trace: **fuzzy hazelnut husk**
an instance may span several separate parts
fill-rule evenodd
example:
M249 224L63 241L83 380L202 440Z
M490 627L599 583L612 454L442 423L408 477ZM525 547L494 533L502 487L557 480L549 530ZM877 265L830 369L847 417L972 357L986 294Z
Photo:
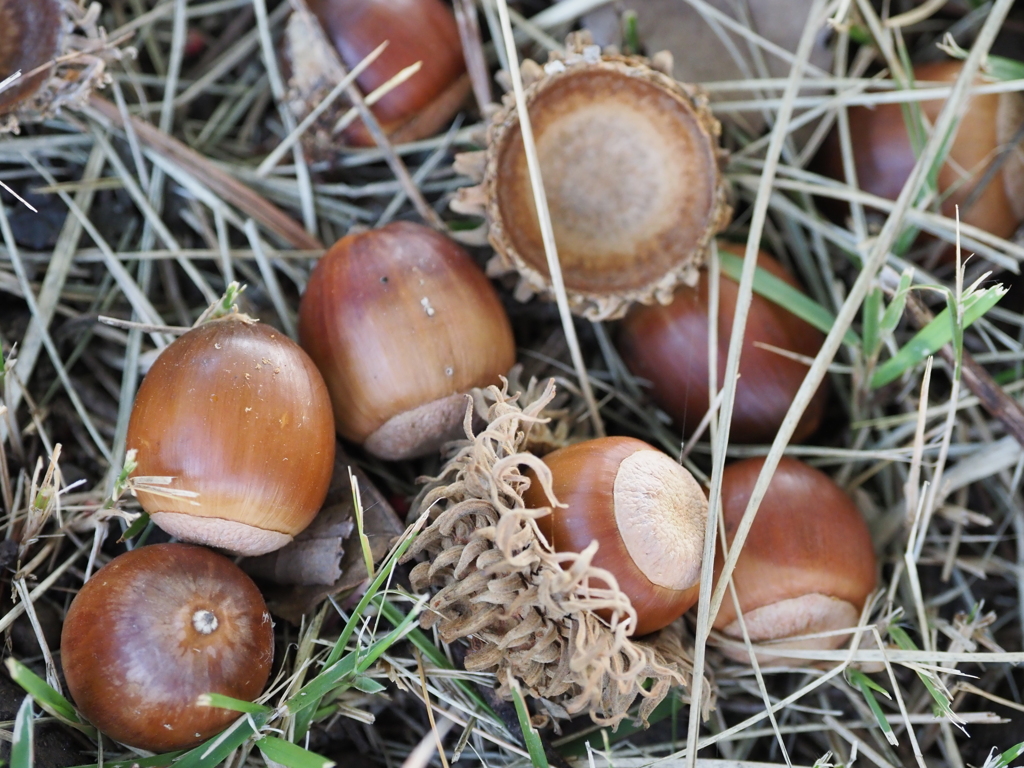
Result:
M180 337L162 352L141 384L128 426L127 448L137 451L136 495L155 523L176 537L250 556L263 554L285 546L314 519L326 496L333 470L335 442L329 396L322 377L306 353L278 330L238 314L207 322ZM144 482L147 477L173 477L168 486Z
M616 346L631 373L650 382L652 399L687 435L693 431L710 408L708 365L708 321L709 291L707 273L703 272L697 287L679 286L668 305L634 306L620 325ZM808 365L758 345L765 344L807 357L816 356L825 338L822 333L778 304L753 293L742 348L729 440L742 443L771 443L808 371ZM717 328L717 383L722 387L739 285L724 274L719 281L719 310ZM793 442L803 441L819 428L828 398L828 385L823 382L806 408L793 435ZM758 255L758 266L797 289L801 287L779 261L762 251ZM743 256L742 248L722 241L718 248Z
M236 711L197 705L199 696L212 692L251 702L261 693L269 676L274 650L272 621L257 586L229 559L202 547L182 544L159 544L138 548L115 558L83 585L68 610L61 637L61 662L72 698L85 717L107 736L134 747L159 752L187 749L215 735L240 716Z
M731 214L719 165L724 154L719 146L720 125L708 108L706 96L698 87L677 82L645 58L602 54L585 36L570 38L568 55L555 54L544 68L524 62L525 99L528 105L566 291L572 311L592 319L619 318L633 302L667 301L678 284L694 284L711 238L728 224ZM524 299L536 293L551 297L552 289L532 193L518 113L512 93L488 126L487 152L457 157L457 167L480 180L479 186L462 189L451 206L462 213L486 215L489 238L499 256L488 271L517 271L521 278L516 297Z
M956 207L960 206L960 220L1002 238L1010 238L1024 219L1024 141L1008 148L1024 120L1024 95L1017 93L971 95L937 180L938 193L942 199L941 211L947 218L956 218ZM897 198L917 161L909 136L902 104L882 104L872 107L852 106L848 112L855 168L860 189L891 201ZM918 65L913 72L915 83L933 82L954 83L964 65L959 61L941 61ZM841 180L845 178L838 134L834 129L814 162L824 175ZM933 125L946 102L939 99L919 102L921 113ZM986 172L1004 148L1008 150L1001 169L977 195L976 188L985 180ZM964 208L970 197L973 204ZM842 208L829 204L838 211Z
M688 685L693 668L683 643L682 621L637 641L628 635L637 615L627 596L615 586L610 573L594 564L595 544L578 553L554 553L536 524L551 508L528 509L522 498L532 481L523 472L529 468L551 498L551 472L539 458L523 450L535 425L544 423L543 409L555 394L551 381L544 395L522 410L506 389L488 388L487 428L473 435L467 418L467 438L458 444L441 474L427 485L412 508L413 517L428 513L429 520L407 556L424 558L409 574L414 590L435 592L421 618L422 627L435 629L443 643L471 637L466 670L494 672L501 697L512 698L512 681L517 679L547 717L569 717L586 712L598 724L613 725L625 718L638 696L641 700L637 719L643 723L672 686ZM709 687L701 705L705 712L711 704Z
M510 323L495 289L466 251L452 240L427 227L409 222L396 222L376 230L353 233L340 240L317 262L300 305L299 332L301 343L322 372L331 396L338 433L379 457L394 461L426 455L460 435L470 388L493 385L515 363L515 345Z
M783 645L800 649L833 649L845 644L850 635L844 634L808 639L799 636L855 627L867 598L876 587L876 563L871 536L862 515L850 497L826 474L797 460L782 457L755 518L732 576L748 632L755 643L794 637ZM727 465L722 480L722 509L727 541L731 544L765 459L761 456ZM743 638L733 601L727 595L713 625L729 637ZM764 652L757 654L760 663L808 664L807 660L789 659ZM750 662L745 649L724 648L726 655L740 662ZM724 561L719 550L715 571L716 582Z

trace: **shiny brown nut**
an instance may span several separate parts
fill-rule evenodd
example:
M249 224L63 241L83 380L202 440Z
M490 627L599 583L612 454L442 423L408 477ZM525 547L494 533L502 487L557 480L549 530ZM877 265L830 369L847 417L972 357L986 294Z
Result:
M691 607L698 598L703 543L708 507L703 491L691 474L669 456L640 440L626 437L609 437L578 443L545 455L542 460L551 469L554 496L567 507L553 507L551 514L537 519L538 526L556 552L582 552L595 540L599 545L592 565L610 571L638 614L634 635L643 635L665 627ZM533 481L523 497L526 508L540 508L551 504L532 471L528 473Z
M127 447L138 451L136 477L174 477L169 486L142 486L136 491L141 503L156 524L176 537L246 555L262 554L284 546L313 520L325 499L333 469L335 442L329 396L321 375L303 350L276 329L236 314L204 324L183 335L161 353L140 387L129 423ZM199 495L173 495L177 490Z
M856 626L867 597L876 587L876 562L871 537L863 517L849 496L824 473L790 457L782 458L760 506L732 575L747 630L753 643L831 631ZM722 483L722 500L727 542L731 544L765 459L755 458L733 463L725 468ZM732 600L727 595L713 625L734 639L743 637ZM849 635L839 634L828 637L787 642L787 647L823 649L837 648L848 640ZM750 661L746 651L729 649L726 654L739 661ZM716 563L716 582L724 561L720 550ZM787 664L800 664L800 660L786 659ZM771 661L767 653L758 660Z
M651 397L687 435L694 430L709 409L708 368L708 283L706 271L697 287L680 286L669 305L634 306L623 322L617 339L618 349L631 373L651 382ZM813 358L823 344L823 334L782 307L755 293L752 297L743 344L729 440L742 443L767 443L773 440L807 372L807 365L757 345L764 344ZM718 345L718 386L722 387L739 285L724 275L719 282ZM798 424L793 440L802 441L818 429L827 400L828 389L824 383L814 396ZM757 265L796 289L800 286L778 261L761 251ZM718 247L742 255L739 247L722 242Z
M61 661L72 698L85 717L106 735L133 747L159 752L190 748L216 734L240 716L236 711L197 705L202 694L217 693L250 702L262 692L270 673L274 647L271 619L258 588L230 559L204 548L185 544L160 544L138 548L115 558L86 582L69 607L61 638Z
M367 95L410 66L421 63L421 70L383 96L371 109L383 128L396 143L416 140L432 135L444 126L458 111L470 89L457 25L452 9L439 0L308 0L309 8L315 13L346 67L351 69L386 40L390 44L381 56L356 79L361 91ZM357 120L344 133L345 143L355 146L374 146L374 140L361 120Z
M380 229L349 235L337 242L318 262L301 302L299 323L300 341L320 369L331 393L338 433L382 458L393 460L426 455L460 434L466 411L466 391L497 383L515 362L515 344L508 318L493 286L467 253L452 240L424 226L398 221Z

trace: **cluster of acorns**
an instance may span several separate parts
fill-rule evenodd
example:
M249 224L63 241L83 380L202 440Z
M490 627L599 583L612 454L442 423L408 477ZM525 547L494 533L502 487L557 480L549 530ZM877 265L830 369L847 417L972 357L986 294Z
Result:
M333 467L334 431L382 459L399 460L431 454L463 429L467 391L497 383L516 361L512 329L496 290L471 257L451 239L421 225L398 223L343 238L318 262L300 307L301 348L273 329L238 314L204 323L165 349L139 389L127 445L138 452L138 477L174 478L168 486L139 482L137 495L154 522L180 539L249 556L280 548L308 525L323 503ZM708 280L692 288L706 248L729 217L718 167L717 126L699 92L634 57L604 56L584 47L532 77L527 91L567 286L574 308L591 317L626 315L617 338L621 355L634 374L650 382L653 400L687 433L708 410ZM265 685L274 651L270 619L257 587L229 560L202 547L181 544L144 547L115 559L81 589L68 614L62 639L63 664L72 696L87 718L118 741L154 751L186 748L219 731L235 713L196 705L203 692L253 699ZM707 506L701 486L676 461L638 439L614 437L575 444L546 455L560 506L540 521L543 534L557 551L579 551L598 540L597 564L613 574L638 613L637 636L665 627L691 607L697 597ZM828 476L791 458L781 461L732 578L752 640L818 634L806 643L823 648L845 640L839 629L854 626L877 579L871 538L856 506ZM807 369L764 346L813 357L822 335L789 312L755 295L744 346L731 437L738 443L772 439ZM475 162L481 183L457 203L485 213L496 250L535 293L550 290L515 110L509 105L494 119L488 151ZM725 468L723 505L728 541L745 508L762 461L753 458ZM726 278L719 283L719 362L724 365L737 286ZM828 393L823 388L808 409L794 439L808 438L820 424ZM457 36L449 8L424 1L443 41ZM371 48L336 42L346 25L327 19L329 32L350 66ZM714 624L728 636L741 636L734 605L726 600ZM795 287L796 283L779 263L761 253L758 264ZM551 502L536 484L524 497L530 508L548 507ZM445 94L464 73L454 65L447 81L429 86ZM389 131L409 123L408 115L381 115ZM413 38L420 44L431 25L419 25ZM363 89L388 79L378 72ZM337 3L339 9L381 4Z
M324 501L333 468L334 432L385 459L401 459L433 453L463 427L468 390L493 384L515 363L514 341L508 318L494 288L464 249L444 236L417 224L398 223L343 238L319 261L299 308L301 348L273 329L236 313L204 323L175 340L158 358L140 388L129 425L128 448L138 451L137 496L155 523L176 537L242 555L258 555L281 547L310 523ZM69 688L81 711L104 732L125 743L152 750L182 749L207 738L232 720L233 712L196 705L199 694L216 692L247 700L259 694L269 673L273 646L270 619L256 586L232 561L203 547L175 544L143 547L116 558L87 582L71 605L62 636L62 657ZM557 500L568 505L539 520L548 542L558 551L581 551L596 539L600 546L594 564L612 573L638 613L637 636L663 628L696 602L707 505L702 489L688 472L662 452L634 438L614 437L576 443L547 455ZM795 460L785 460L779 468L733 578L754 640L821 632L853 626L876 578L871 539L856 507L826 475ZM724 509L727 531L738 523L761 463L749 459L726 469ZM700 291L683 286L671 307L641 308L624 324L623 334L638 351L635 317L683 308L680 327L708 322ZM700 363L690 375L660 382L667 391L706 388L706 364ZM760 330L786 337L787 314L766 304ZM786 408L765 416L755 407L752 435L777 426ZM524 496L530 508L550 505L537 483ZM706 361L706 334L693 332L693 358ZM715 626L736 635L734 612L725 607ZM144 481L148 477L174 478L167 486Z

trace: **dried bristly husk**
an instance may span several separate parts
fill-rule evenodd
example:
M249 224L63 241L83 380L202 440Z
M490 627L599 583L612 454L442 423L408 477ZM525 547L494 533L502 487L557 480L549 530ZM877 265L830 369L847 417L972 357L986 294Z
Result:
M488 131L486 150L460 154L455 157L454 169L478 183L459 190L449 205L453 211L466 215L484 217L487 236L497 253L486 266L491 278L518 272L519 281L514 294L517 300L526 301L537 295L553 297L552 287L547 277L523 258L507 235L498 203L498 168L503 137L518 126L518 114L513 93L505 93L503 108L492 117ZM710 110L707 94L697 86L676 81L671 77L672 57L666 52L657 53L652 59L608 53L601 55L585 31L569 37L566 54L552 52L545 68L528 59L521 62L527 104L560 77L581 67L609 70L647 81L689 107L695 120L712 139L719 167L726 154L717 144L721 126ZM676 288L682 284L695 286L712 238L727 226L732 215L727 186L719 168L714 184L714 200L705 230L692 249L663 274L641 286L608 293L576 290L566 281L567 296L573 312L593 320L621 318L632 303L669 303Z
M523 384L523 364L517 363L509 372L507 378L507 390L518 393L516 403L520 409L525 410L540 399L546 400L539 414L540 418L525 426L524 439L520 449L536 456L541 456L589 437L574 429L578 420L569 406L569 394L565 391L557 391L552 398L548 390L555 379L551 378L540 380L531 376L527 384ZM487 414L496 401L498 390L493 387L475 388L470 391L475 412L480 416Z
M591 565L597 542L582 553L554 553L536 526L535 519L550 513L550 509L525 509L521 495L530 482L519 469L529 465L550 495L550 472L539 458L523 451L533 429L545 420L542 413L556 394L550 379L539 397L522 409L506 385L489 389L488 427L473 436L471 406L465 423L467 435L437 478L432 479L414 504L413 515L429 508L432 519L406 557L426 556L410 573L411 584L418 591L437 590L420 622L424 628L434 627L443 642L469 639L466 670L494 672L501 697L511 698L510 680L517 678L531 696L544 702L546 711L568 717L587 712L596 724L615 725L625 718L638 696L642 698L637 718L642 724L673 686L689 685L692 667L683 643L682 621L638 642L627 635L636 621L636 613L610 573ZM609 623L596 616L596 611L607 610L612 617ZM709 709L710 697L701 703Z
M97 1L84 8L69 0L60 0L60 23L62 27L54 59L54 65L49 75L35 92L18 103L11 113L0 115L0 134L18 132L20 124L35 123L54 117L64 107L79 109L85 106L94 90L112 82L107 66L128 56L134 58L137 51L132 47L118 47L118 41L109 41L105 29L97 25L103 8Z

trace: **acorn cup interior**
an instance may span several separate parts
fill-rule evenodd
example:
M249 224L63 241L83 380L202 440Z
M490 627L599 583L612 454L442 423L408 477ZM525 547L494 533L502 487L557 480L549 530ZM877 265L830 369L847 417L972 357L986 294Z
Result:
M0 0L0 82L20 70L23 76L12 85L0 92L0 115L12 110L20 103L34 94L46 80L50 69L32 73L52 60L57 55L63 20L58 0Z
M526 76L531 79L526 98L564 282L572 309L593 319L619 318L631 302L667 300L672 287L682 282L693 284L710 238L725 226L731 215L720 170L719 125L706 106L706 98L697 87L680 84L639 57L598 56L596 46L573 45L574 52L550 62L543 71L536 65L526 67ZM481 188L467 189L453 207L468 211L476 205L486 210L490 240L507 265L518 270L529 292L551 294L551 282L528 168L522 131L514 102L506 98L506 108L492 119ZM467 155L467 168L476 160Z

